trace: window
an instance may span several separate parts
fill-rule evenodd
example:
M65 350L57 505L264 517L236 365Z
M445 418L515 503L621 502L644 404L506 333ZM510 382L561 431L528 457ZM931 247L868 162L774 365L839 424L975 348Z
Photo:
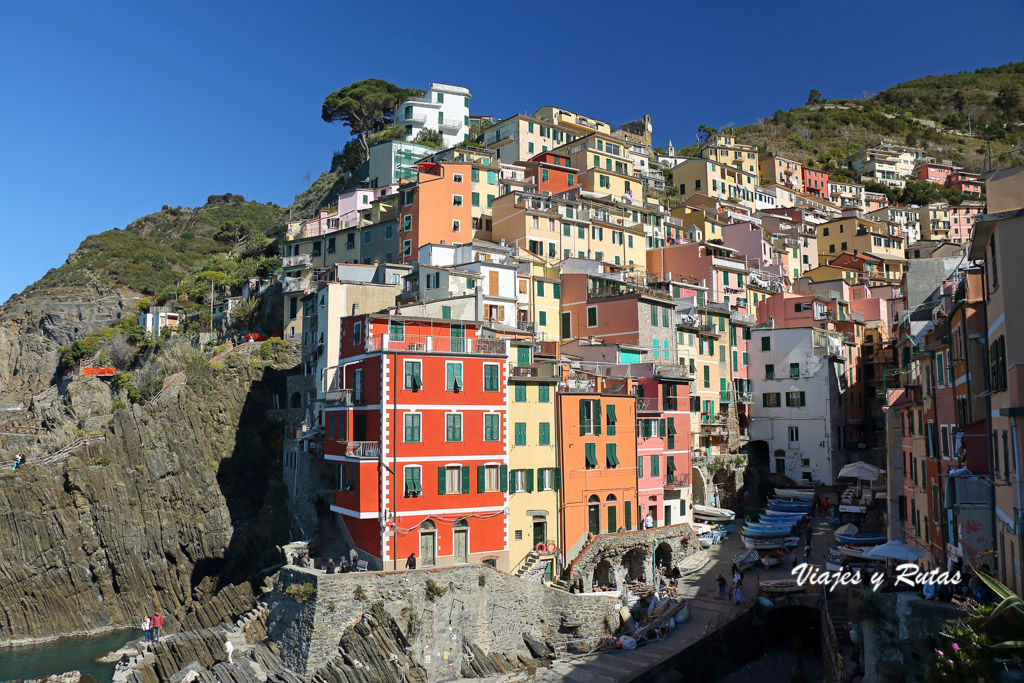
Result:
M539 445L550 445L550 423L546 422L541 422L539 425L539 434L538 441Z
M511 473L510 492L526 492L533 488L532 487L527 479L527 474L528 470L513 470Z
M417 496L422 493L421 478L422 467L418 466L405 466L404 471L405 497Z
M650 476L655 477L660 476L660 456L656 455L652 455L650 459Z
M703 380L704 388L710 388L710 370L709 366L705 365L703 369Z
M606 443L606 468L613 469L617 467L619 463L617 456L617 444L613 443Z
M584 445L585 465L586 469L592 469L597 467L596 452L596 444L592 443L586 443Z
M790 378L799 378L800 374L800 367L799 363L790 363L790 372L789 374Z
M484 413L484 441L500 441L500 415L496 413Z
M459 184L463 183L463 174L456 173L452 175L452 179L454 183L459 183Z
M462 442L462 414L450 413L446 415L446 442Z
M587 327L593 327L597 326L598 322L598 312L596 306L588 306L587 309Z
M788 438L790 443L799 443L799 426L788 426Z
M538 401L543 403L550 402L550 387L546 385L542 385L538 387Z
M763 407L781 407L780 397L780 393L776 392L777 393L765 393L762 395L763 401Z
M462 388L462 364L455 362L448 362L446 365L446 391L452 391L459 392Z
M515 385L515 402L524 402L527 400L526 395L526 386L521 384Z
M801 391L791 391L786 393L786 407L805 407L805 392Z
M368 245L371 243L372 239L372 232L370 231L366 231L363 233L364 243L364 244Z
M421 415L416 413L407 413L404 417L404 441L407 443L417 443L421 442Z
M765 367L765 379L775 379L775 370L773 364L766 364Z
M485 465L478 468L478 492L491 492L498 491L500 487L500 465Z
M518 422L514 424L514 445L519 446L526 446L526 423L522 422Z
M580 435L600 435L601 431L601 408L599 400L586 399L579 401Z
M486 364L484 367L484 391L491 392L495 392L499 391L499 366L496 364Z
M471 192L471 205L474 207L480 207L480 194L477 192Z
M771 351L771 339L768 335L761 338L761 351Z
M421 370L421 361L404 361L404 389L413 391L417 391L422 387Z
M452 195L452 205L458 207L463 206L463 195Z
M456 465L454 466L448 466L441 468L444 473L444 490L438 493L447 494L457 494L465 492L468 493L468 467ZM466 487L463 486L463 474L464 470L466 474ZM463 491L464 487L467 490Z
M451 320L451 306L442 306L442 319Z
M460 220L454 219L453 218L452 225L452 231L455 232L460 232L461 227L461 223Z

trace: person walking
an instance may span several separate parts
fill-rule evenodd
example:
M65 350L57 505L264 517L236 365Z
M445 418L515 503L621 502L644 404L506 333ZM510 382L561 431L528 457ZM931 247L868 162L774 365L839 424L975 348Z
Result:
M14 459L13 464L13 470L17 470L17 469L23 460L23 456L22 453L17 453Z
M716 580L718 584L719 590L719 594L717 599L721 600L725 598L726 592L727 581L720 573Z
M405 566L406 570L412 570L416 569L417 562L415 554L411 553L409 557L407 558Z
M354 570L358 562L359 558L359 553L354 547L349 550L349 560Z
M234 646L233 642L229 639L227 639L224 645L228 663L233 665L233 656Z
M327 563L326 570L326 574L334 574L336 569L335 562L334 564L333 558L329 558Z
M829 499L826 496L821 502L823 513L827 518L830 505Z
M734 591L735 597L735 604L739 605L743 602L742 589L742 582L741 580L736 583Z
M152 633L152 639L155 643L159 641L160 631L163 625L163 615L158 611L154 613L151 619Z
M149 616L146 616L142 621L142 628L144 635L144 643L151 643L151 620Z
M644 520L644 528L649 529L653 528L654 524L653 517L649 511Z
M811 545L808 541L804 548L804 562L809 564L811 557Z

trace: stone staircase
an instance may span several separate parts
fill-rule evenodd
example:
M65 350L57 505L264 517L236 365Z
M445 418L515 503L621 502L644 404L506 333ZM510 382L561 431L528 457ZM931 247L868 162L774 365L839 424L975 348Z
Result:
M539 558L538 554L532 551L526 556L515 574L518 577L523 577L536 563Z

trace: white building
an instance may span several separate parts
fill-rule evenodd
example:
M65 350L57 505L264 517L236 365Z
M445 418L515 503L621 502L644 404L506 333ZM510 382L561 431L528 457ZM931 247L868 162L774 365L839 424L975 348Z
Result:
M436 153L437 149L423 145L399 141L389 141L375 145L370 148L368 175L368 183L371 188L384 188L404 180L415 182L418 178L417 162L422 158Z
M144 328L146 332L158 335L163 328L177 329L179 321L179 314L169 307L150 306L149 311L139 316L138 324Z
M412 99L402 103L396 110L396 124L405 128L408 140L413 140L421 130L426 129L441 132L445 147L450 147L467 139L469 131L469 103L471 95L467 88L432 82L429 89L422 97Z
M843 338L841 333L811 328L770 329L755 327L751 332L749 370L755 395L749 433L751 442L766 441L769 470L799 482L818 482L831 485L845 462L843 436L845 413L841 401L846 388L842 380ZM822 306L822 320L826 314Z

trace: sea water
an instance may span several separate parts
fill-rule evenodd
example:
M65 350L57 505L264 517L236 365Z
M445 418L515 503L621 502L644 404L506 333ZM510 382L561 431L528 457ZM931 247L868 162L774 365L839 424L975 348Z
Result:
M140 634L137 630L116 630L92 636L69 637L32 645L0 648L0 681L40 677L76 670L92 676L101 683L110 683L115 669L115 664L99 664L95 659L121 647L131 638Z

